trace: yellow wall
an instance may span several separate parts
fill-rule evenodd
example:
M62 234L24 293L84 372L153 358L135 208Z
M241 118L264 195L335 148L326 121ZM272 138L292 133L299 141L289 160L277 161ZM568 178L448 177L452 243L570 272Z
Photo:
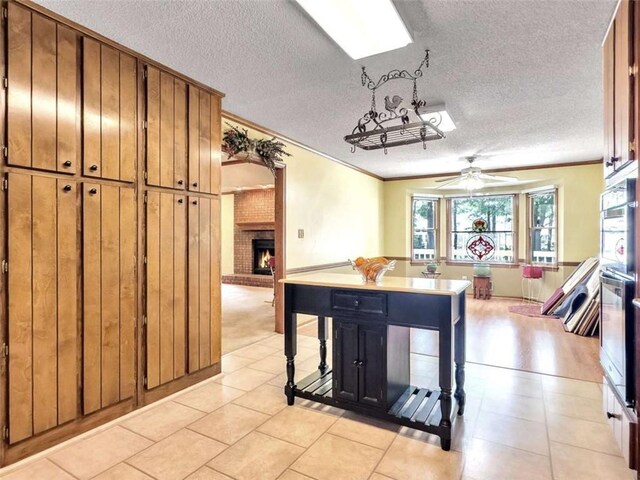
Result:
M287 145L285 149L291 156L285 158L286 167L286 265L288 269L339 262L359 256L377 256L383 251L383 201L384 187L383 182L294 145ZM248 128L250 138L268 138L264 134ZM298 239L298 229L304 229L304 238ZM223 130L228 128L227 120L223 119Z
M234 195L228 194L226 195L221 195L221 256L222 260L221 265L221 271L222 275L234 274Z
M499 189L487 189L482 192L514 192L554 184L558 189L558 246L559 262L579 262L590 256L597 256L599 248L599 196L604 187L601 164L515 171L509 175L532 182L516 187L512 186ZM411 195L418 193L426 194L431 193L442 194L448 191L434 190L436 177L425 179L384 182L384 234L385 256L410 257L411 253L410 237L411 233ZM519 297L522 293L520 268L493 267L492 271L494 295ZM545 271L541 298L545 298L559 286L575 267L561 267L556 271ZM526 195L520 194L519 199L518 258L526 258L525 244L527 231L526 214ZM442 278L472 277L472 266L449 266L443 262L439 269L442 273ZM441 201L439 257L446 256L446 201ZM411 265L406 261L400 261L394 275L419 276L424 267L420 265Z

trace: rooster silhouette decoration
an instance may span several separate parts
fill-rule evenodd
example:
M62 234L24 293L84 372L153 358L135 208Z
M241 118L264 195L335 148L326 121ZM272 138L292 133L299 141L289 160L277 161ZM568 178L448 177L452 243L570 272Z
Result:
M390 96L385 96L384 100L385 104L385 109L390 113L392 118L399 116L401 117L403 124L408 123L409 119L406 113L406 109L402 109L401 108L399 112L395 112L401 104L404 99L398 95L394 95L390 100Z

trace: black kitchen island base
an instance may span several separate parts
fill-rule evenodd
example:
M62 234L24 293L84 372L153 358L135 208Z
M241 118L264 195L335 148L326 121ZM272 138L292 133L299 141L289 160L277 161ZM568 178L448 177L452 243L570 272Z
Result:
M464 388L465 342L465 290L470 284L466 281L437 280L389 277L377 284L362 283L356 276L337 274L312 274L284 279L284 345L287 379L284 391L289 405L293 405L296 396L439 435L443 451L451 448L453 417L464 414L465 396ZM438 364L439 389L420 388L410 384L410 328L430 329L438 332L439 357ZM295 377L295 358L297 351L297 313L318 316L319 363L318 370L297 383ZM328 318L333 318L332 367L327 362Z
M285 387L285 393L289 399L297 397L351 411L436 435L440 437L443 450L450 451L452 427L441 427L442 416L440 405L440 391L413 386L409 386L388 411L367 407L357 403L353 403L333 398L333 377L331 369L327 369L324 373L318 370L300 381L291 393L288 387ZM463 415L464 408L453 398L450 421L453 422L456 415Z

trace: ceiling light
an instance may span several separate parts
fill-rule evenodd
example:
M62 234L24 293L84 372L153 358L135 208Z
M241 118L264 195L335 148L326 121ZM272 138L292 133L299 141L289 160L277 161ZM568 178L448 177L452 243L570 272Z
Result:
M472 191L480 189L485 184L482 180L474 176L468 176L461 181L459 185L463 188L468 191Z
M412 42L411 37L391 0L296 0L302 7L337 44L353 59L358 59L396 49L401 48Z
M445 104L441 104L437 105L420 107L418 111L421 118L425 121L431 123L443 132L449 132L456 129L455 124L446 110Z

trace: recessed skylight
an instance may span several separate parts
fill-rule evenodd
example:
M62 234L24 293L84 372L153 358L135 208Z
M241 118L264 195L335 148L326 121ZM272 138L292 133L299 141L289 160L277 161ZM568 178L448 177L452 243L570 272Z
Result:
M431 123L443 132L449 132L455 130L456 126L451 117L448 113L444 104L429 106L419 108L418 112L423 121Z
M396 49L401 48L412 42L411 37L391 0L296 0L302 7L351 58L358 59Z

